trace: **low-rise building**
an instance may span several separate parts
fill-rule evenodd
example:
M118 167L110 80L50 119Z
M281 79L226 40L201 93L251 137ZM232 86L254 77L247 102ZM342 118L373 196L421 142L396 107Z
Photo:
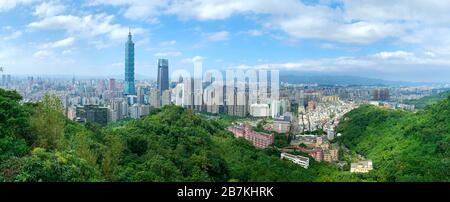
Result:
M245 138L245 139L250 141L255 147L260 148L267 148L273 144L274 142L274 135L260 132L255 132L252 130L250 125L235 125L228 128L228 131L232 132L235 136L237 138Z
M281 159L287 159L301 166L306 169L309 167L309 159L310 158L297 155L293 155L288 153L281 153Z
M272 130L278 133L290 133L291 121L289 116L279 116L274 119L273 126Z
M373 164L371 160L367 160L369 161L362 161L355 163L351 163L351 167L350 172L353 173L367 173L372 170L373 170Z
M252 104L250 108L250 112L251 116L259 118L262 118L269 117L270 113L270 109L268 104Z

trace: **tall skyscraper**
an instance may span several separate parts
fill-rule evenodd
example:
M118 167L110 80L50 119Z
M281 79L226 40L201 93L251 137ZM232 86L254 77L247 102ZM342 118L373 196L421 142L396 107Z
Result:
M2 78L1 86L6 86L6 75L4 74L3 73Z
M152 89L150 92L150 105L154 108L160 108L161 106L161 94L158 89Z
M161 100L161 106L163 106L170 105L171 103L171 92L170 90L166 90L162 93Z
M109 90L112 91L116 91L116 83L115 79L111 78L109 81Z
M160 93L163 93L164 91L169 89L169 68L169 64L167 59L159 59L158 62L158 74L157 83L157 87Z
M389 89L385 88L386 89L374 89L372 94L373 98L373 100L380 101L385 101L389 100L390 96L389 95Z
M125 75L124 94L127 95L136 95L135 87L134 68L135 63L134 62L135 49L134 48L134 42L132 41L132 37L131 32L129 32L128 39L125 46Z

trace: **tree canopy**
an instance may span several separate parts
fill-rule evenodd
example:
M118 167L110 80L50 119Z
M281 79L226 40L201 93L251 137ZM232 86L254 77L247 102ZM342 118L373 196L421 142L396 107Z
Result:
M155 110L148 116L138 120L128 120L104 126L90 123L83 125L66 119L61 112L61 106L56 97L47 96L40 102L32 105L21 103L21 96L13 91L0 90L0 181L50 182L109 181L129 182L148 181L156 182L207 181L217 182L236 181L424 181L449 181L449 152L449 98L416 114L398 111L386 110L368 106L364 106L349 113L339 129L344 135L338 140L349 148L374 160L376 170L366 175L353 174L347 171L341 171L336 165L316 162L311 158L311 165L309 169L304 169L293 163L279 158L279 152L275 149L257 149L249 142L243 139L237 139L229 132L225 130L225 125L219 121L205 119L189 110L174 106L167 106L160 110Z

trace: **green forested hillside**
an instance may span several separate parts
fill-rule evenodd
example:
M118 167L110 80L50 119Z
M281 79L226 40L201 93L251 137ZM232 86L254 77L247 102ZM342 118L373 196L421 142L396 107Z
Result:
M449 181L449 161L448 157L449 131L449 100L439 103L416 115L403 112L388 111L366 106L351 112L339 130L344 134L340 140L350 148L374 160L376 170L368 174L352 174L347 171L340 171L334 164L312 162L311 167L306 170L288 161L280 160L278 152L270 149L264 150L255 149L247 140L233 138L232 134L223 129L224 125L212 120L207 120L188 110L170 105L160 110L153 110L149 116L140 120L130 120L109 125L105 127L93 124L82 125L66 119L62 113L62 106L57 98L46 96L42 102L33 105L20 103L21 98L17 93L0 89L0 181L31 182L86 181L90 182L105 181L153 181L157 182L168 181L329 181L404 181L408 180L421 181Z
M414 100L408 100L403 103L405 104L414 105L416 109L424 109L426 106L434 104L445 99L450 95L450 91L446 91L438 94L424 97L420 99Z
M343 133L339 140L351 150L353 150L369 159L373 160L375 171L370 174L372 178L378 181L450 181L450 155L449 151L450 145L450 95L447 99L432 105L427 106L424 110L415 113L383 109L372 106L364 106L350 112L339 128L339 132Z
M0 127L1 131L0 142L0 181L177 181L338 181L354 181L359 179L346 172L340 172L333 164L315 163L308 171L288 161L280 160L278 151L256 149L247 141L234 138L232 134L223 129L222 124L204 119L183 108L171 106L152 111L151 115L141 120L132 120L103 127L92 124L81 125L68 120L61 113L62 107L56 98L46 96L43 101L33 106L19 104L20 97L16 92L0 90Z

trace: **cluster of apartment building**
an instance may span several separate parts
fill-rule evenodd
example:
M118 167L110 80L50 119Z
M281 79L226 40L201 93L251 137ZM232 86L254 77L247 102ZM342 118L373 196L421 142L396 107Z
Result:
M307 153L317 161L335 162L338 161L339 150L334 145L330 144L328 139L324 138L323 136L307 135L297 136L293 141L292 139L291 145L289 149L299 150L305 153Z
M298 121L300 130L305 134L309 132L316 131L319 129L321 129L331 136L336 136L335 132L340 120L344 115L358 106L358 104L348 101L342 101L334 96L324 97L324 99L320 102L310 101L307 107L300 106L298 109Z
M262 132L256 132L252 130L252 126L248 124L236 124L227 128L227 130L234 134L235 138L243 138L251 142L255 147L263 149L266 148L270 147L274 142L274 136L275 135Z

